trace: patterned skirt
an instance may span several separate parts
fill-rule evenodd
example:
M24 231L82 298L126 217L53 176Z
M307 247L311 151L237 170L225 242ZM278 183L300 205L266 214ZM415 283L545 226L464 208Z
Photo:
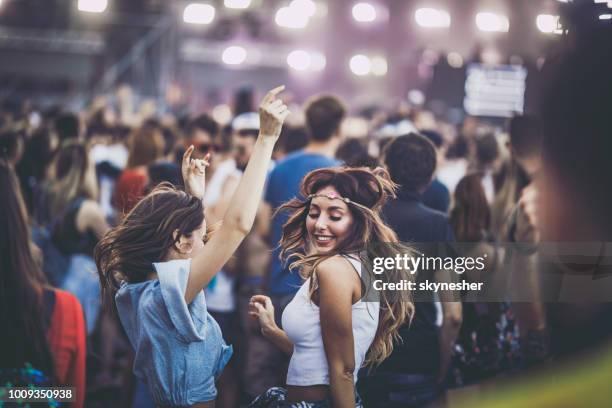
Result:
M287 395L287 389L280 387L272 387L264 393L256 398L247 408L332 408L332 401L328 398L321 401L310 401L290 402L286 401ZM356 408L364 408L361 399L356 392L355 396Z

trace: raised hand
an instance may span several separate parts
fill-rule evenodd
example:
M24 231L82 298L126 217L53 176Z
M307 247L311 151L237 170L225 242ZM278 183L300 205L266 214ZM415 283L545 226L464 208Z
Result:
M263 334L273 331L277 326L274 317L274 307L271 300L268 296L260 295L255 295L250 300L248 314L258 320Z
M284 85L270 90L263 98L259 108L260 122L260 135L263 137L271 137L275 139L279 137L284 120L291 113L281 99L277 98L277 95L285 89Z
M183 180L185 184L185 191L201 200L204 196L205 190L205 168L210 165L210 152L202 160L198 159L192 159L191 157L195 147L192 144L185 152L183 156L181 169Z

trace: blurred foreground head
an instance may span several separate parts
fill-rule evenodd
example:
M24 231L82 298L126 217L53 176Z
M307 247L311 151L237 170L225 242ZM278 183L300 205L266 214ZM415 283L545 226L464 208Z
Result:
M612 53L610 49L612 38L612 25L609 20L599 20L594 6L575 7L563 23L570 31L565 39L564 50L555 58L549 58L544 68L544 77L550 81L545 91L541 107L543 134L542 152L543 158L542 197L541 206L543 239L551 241L612 240L612 150Z

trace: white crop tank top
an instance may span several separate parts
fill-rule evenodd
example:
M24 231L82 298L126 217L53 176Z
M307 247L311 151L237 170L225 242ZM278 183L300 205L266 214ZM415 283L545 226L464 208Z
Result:
M289 364L286 385L304 386L325 384L329 385L329 370L324 348L321 331L319 307L309 298L310 277L300 288L293 299L285 308L282 317L283 329L294 345L294 349ZM354 342L355 364L354 381L357 382L357 374L365 359L366 354L375 337L377 330L379 318L379 302L364 302L360 300L352 306L352 325ZM348 256L346 257L361 277L361 262Z

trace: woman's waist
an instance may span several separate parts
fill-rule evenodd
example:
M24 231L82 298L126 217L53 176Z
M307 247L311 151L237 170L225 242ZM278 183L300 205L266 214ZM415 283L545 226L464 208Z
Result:
M326 400L329 396L329 385L323 384L319 384L317 385L309 385L305 386L291 385L287 385L287 402L312 401L322 401Z

